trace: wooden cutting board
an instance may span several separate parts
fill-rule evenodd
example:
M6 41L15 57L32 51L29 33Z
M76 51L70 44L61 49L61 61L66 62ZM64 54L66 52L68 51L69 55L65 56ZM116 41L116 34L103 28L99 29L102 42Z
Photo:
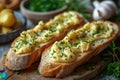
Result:
M39 62L37 62L34 64L29 68L18 72L12 71L8 69L4 66L4 60L5 56L3 56L0 60L0 70L4 70L3 69L7 71L8 73L8 79L6 80L89 80L93 78L97 75L105 68L106 68L107 64L113 59L109 58L103 57L103 54L107 54L105 53L101 52L103 53L101 53L93 58L88 62L87 63L80 66L75 69L73 73L68 76L65 76L67 77L61 79L51 78L41 76L38 71L38 66ZM119 46L120 46L120 37L118 37L116 41Z
M40 75L37 69L38 67L38 63L40 62L37 62L34 64L29 68L18 72L12 71L8 69L4 66L4 60L5 56L2 57L0 61L0 70L4 70L3 69L7 71L9 75L7 80L79 80L77 79L82 80L87 80L92 78L99 74L107 65L110 61L112 59L108 58L105 60L106 59L101 56L103 55L99 55L97 56L96 56L90 60L90 61L83 65L76 68L74 72L68 76L62 79L50 78L44 77Z

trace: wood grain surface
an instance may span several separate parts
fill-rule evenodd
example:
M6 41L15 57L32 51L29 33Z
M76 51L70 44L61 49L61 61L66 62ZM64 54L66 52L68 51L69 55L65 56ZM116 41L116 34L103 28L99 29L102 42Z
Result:
M44 77L40 75L37 69L38 67L39 62L37 62L30 67L30 68L20 71L14 72L16 71L12 71L8 69L4 66L4 62L5 56L2 57L0 61L0 70L4 70L3 69L7 71L9 75L7 80L75 80L73 79L77 80L75 79L79 80L77 79L82 80L87 80L92 78L99 74L106 66L110 61L112 59L108 58L107 60L103 60L102 55L97 55L99 56L96 56L90 60L90 61L85 64L81 66L77 67L73 73L66 77L61 79L51 78Z

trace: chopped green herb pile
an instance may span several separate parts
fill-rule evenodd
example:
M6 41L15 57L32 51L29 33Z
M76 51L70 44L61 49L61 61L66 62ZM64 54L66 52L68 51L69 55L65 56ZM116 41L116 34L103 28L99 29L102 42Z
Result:
M26 8L32 11L36 11L37 12L42 11L43 12L55 10L61 8L66 5L66 1L64 0L29 0L30 3L26 5Z

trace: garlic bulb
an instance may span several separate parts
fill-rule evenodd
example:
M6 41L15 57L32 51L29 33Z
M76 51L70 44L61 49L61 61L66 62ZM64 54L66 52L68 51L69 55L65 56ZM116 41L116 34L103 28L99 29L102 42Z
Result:
M117 10L117 6L116 5L113 1L109 0L105 0L107 1L102 1L100 4L98 1L94 1L93 4L95 7L94 11L93 12L93 19L96 20L108 19L115 14Z

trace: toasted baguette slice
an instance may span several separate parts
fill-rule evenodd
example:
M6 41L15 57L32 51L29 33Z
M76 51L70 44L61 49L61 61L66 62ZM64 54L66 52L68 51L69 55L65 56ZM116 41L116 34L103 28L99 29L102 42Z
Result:
M10 69L13 70L21 70L29 67L35 62L39 59L40 59L41 54L44 49L56 41L62 39L67 33L68 32L72 29L76 29L78 26L82 26L84 23L84 19L82 15L78 13L73 11L68 11L70 12L65 12L57 16L53 19L46 23L40 22L39 23L35 28L31 29L21 33L19 37L14 40L11 46L11 47L8 52L5 60L5 66ZM46 33L49 32L51 33ZM32 41L33 39L33 43ZM22 48L21 46L22 44Z
M114 41L117 37L119 32L119 26L114 23L107 21L94 21L96 22L88 23L82 27L74 31L78 32L78 33L77 37L81 36L81 34L82 34L80 30L81 29L85 28L86 25L87 27L87 29L84 29L86 34L89 34L90 30L89 32L90 29L92 33L92 30L96 30L96 26L100 26L107 27L109 25L113 31L110 35L108 34L106 34L110 36L109 37L105 37L105 34L103 34L103 37L97 39L97 38L91 43L90 44L88 49L87 50L87 46L83 46L83 49L82 46L78 49L82 50L80 52L76 50L73 50L72 46L74 45L70 46L70 50L73 51L75 51L71 54L72 58L71 61L69 56L71 52L67 51L65 52L64 50L66 49L64 46L63 53L60 53L63 51L61 51L63 46L66 44L62 42L67 39L69 38L68 42L72 41L75 37L74 37L76 33L72 33L71 35L71 32L66 35L64 39L56 42L52 45L44 50L42 54L41 61L39 65L38 69L41 75L49 77L53 77L60 78L64 77L69 74L77 67L80 65L81 65L89 60L94 56L98 54L106 48L113 39ZM62 55L60 54L66 54L66 55L67 58L63 57L61 57L65 55L60 56ZM54 50L54 54L52 54L51 50ZM56 44L57 44L57 47L52 47ZM102 33L99 30L98 28L98 33ZM57 43L64 44L64 45L59 45ZM56 50L60 52L57 53L55 53ZM80 38L82 37L78 38L80 40L83 38ZM71 44L75 43L74 42L70 43ZM87 43L87 41L82 41L85 42ZM86 33L87 31L88 29L88 33ZM86 39L89 40L90 36L89 38ZM77 45L81 44L83 43L80 43ZM104 29L107 30L107 29L108 28ZM82 36L86 36L84 35L82 35ZM94 33L93 34L96 36ZM99 34L98 36L100 36ZM62 43L60 43L61 41ZM67 37L68 36L70 37ZM59 50L60 48L60 51Z

